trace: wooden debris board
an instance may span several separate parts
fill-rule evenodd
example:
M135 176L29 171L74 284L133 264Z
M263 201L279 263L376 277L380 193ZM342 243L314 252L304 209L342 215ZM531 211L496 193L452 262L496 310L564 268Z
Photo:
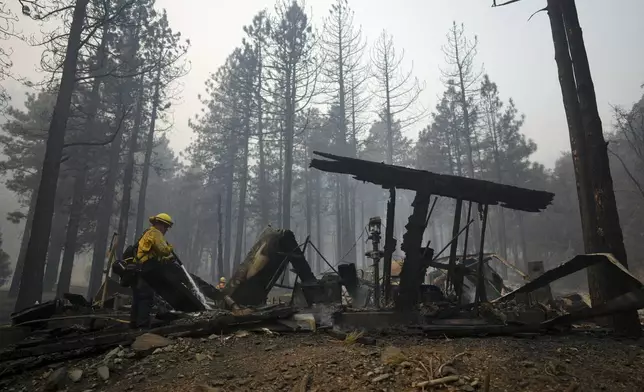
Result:
M456 176L432 173L432 172L330 154L315 151L314 154L326 159L312 159L310 167L328 172L353 175L356 180L370 182L388 189L397 188L417 191L422 190L434 195L475 202L484 205L499 205L506 208L531 212L538 212L545 209L551 204L554 197L553 193L500 184L494 182Z

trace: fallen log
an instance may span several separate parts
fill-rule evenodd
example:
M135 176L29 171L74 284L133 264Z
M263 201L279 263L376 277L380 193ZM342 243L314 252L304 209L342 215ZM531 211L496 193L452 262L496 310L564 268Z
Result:
M32 368L73 357L84 356L107 350L120 345L125 346L132 344L137 337L144 333L140 331L131 331L123 329L111 329L113 330L78 335L55 339L48 339L35 342L24 342L0 353L0 379L8 374L13 374L22 371L15 366L23 366ZM274 307L264 311L261 310L251 314L235 315L227 313L213 318L189 319L181 319L173 324L151 329L146 332L164 336L181 334L181 336L198 337L226 333L247 325L255 325L266 321L289 317L296 312L290 307Z
M123 329L118 331L112 331L106 335L92 336L84 335L55 340L48 340L37 345L25 347L18 347L0 353L0 363L11 360L46 355L56 353L76 350L86 348L100 346L105 346L109 347L114 346L131 344L137 336L142 333L138 331L126 332Z
M451 338L464 337L489 336L508 336L520 333L545 333L547 330L540 325L448 325L424 325L419 328L426 337L447 337Z
M51 354L39 356L23 358L11 361L4 362L0 364L0 381L11 376L52 364L79 358L82 358L107 351L114 346L108 346L104 347L100 346L93 346L71 351L53 353ZM5 390L4 382L0 382L0 390ZM6 380L10 382L12 380Z

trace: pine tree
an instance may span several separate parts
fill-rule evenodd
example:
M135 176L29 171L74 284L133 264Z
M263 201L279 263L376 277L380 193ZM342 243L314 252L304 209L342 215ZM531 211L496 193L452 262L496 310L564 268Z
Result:
M169 108L172 97L171 83L186 74L186 64L182 61L190 44L189 40L182 42L180 32L173 32L169 25L165 9L160 17L148 26L150 63L155 65L155 69L150 75L154 75L150 85L153 90L151 102L151 111L147 136L138 201L135 230L135 238L139 238L143 231L143 222L145 218L145 207L151 159L154 144L157 119L162 111Z
M322 39L322 44L325 60L323 68L327 89L333 103L339 112L339 128L336 152L342 155L357 157L356 125L355 120L358 108L355 101L359 99L355 85L362 83L367 79L368 75L362 62L362 58L366 45L362 38L361 30L355 27L353 20L354 13L349 7L347 0L337 0L331 7L330 14L325 21ZM355 197L354 188L350 186L347 177L343 175L340 179L341 205L338 215L342 217L341 227L340 254L347 254L348 260L355 260L356 256L354 244L355 240Z
M279 112L283 123L283 146L284 150L281 213L281 228L290 229L291 223L293 172L294 161L293 156L297 116L301 113L305 113L315 93L318 76L320 72L320 65L314 51L315 38L309 17L301 6L295 1L290 2L283 0L276 7L277 19L273 24L271 35L271 45L273 49L270 55L269 66L274 92L276 99L273 103L275 112Z
M422 90L417 78L412 78L412 71L403 72L401 66L405 52L399 53L394 49L393 37L383 30L373 49L372 58L374 77L378 86L376 92L379 109L380 120L385 123L387 132L385 141L386 151L386 163L390 164L394 163L394 147L395 123L398 122L398 127L403 128L414 123L424 116L424 110L419 111L415 106Z
M481 85L481 110L484 120L485 135L481 144L485 152L485 160L482 164L483 175L499 183L521 186L530 167L529 156L536 151L536 144L519 132L525 118L519 115L512 99L509 100L507 107L501 102L496 84L491 81L488 75L484 75ZM497 233L501 255L506 259L508 250L505 209L499 207L497 211L498 224ZM528 257L526 243L521 215L513 213L518 230L512 230L513 233L521 233L518 241L521 245L524 267Z

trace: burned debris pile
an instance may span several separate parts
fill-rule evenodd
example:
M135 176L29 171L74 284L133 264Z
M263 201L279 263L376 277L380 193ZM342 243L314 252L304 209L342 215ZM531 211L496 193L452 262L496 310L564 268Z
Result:
M157 293L155 300L156 319L148 332L165 337L196 337L231 333L239 329L256 329L269 328L274 331L291 332L302 330L315 330L316 323L312 316L297 314L295 308L289 304L267 304L267 295L290 264L301 279L298 288L303 294L304 307L331 302L325 299L325 280L316 280L291 231L267 228L260 236L243 263L238 266L228 286L221 291L193 274L189 280L176 264L164 265L156 275L146 277ZM0 328L0 378L50 363L91 355L119 346L129 346L144 332L129 329L129 293L108 277L92 304L79 295L67 294L64 298L36 305L12 315L12 325ZM198 293L207 298L206 303L201 302Z
M236 267L225 289L216 288L198 276L182 274L177 265L169 265L149 282L156 292L155 307L156 318L152 329L144 331L129 329L129 292L108 276L92 303L74 295L37 305L12 316L13 325L0 328L0 378L49 364L131 346L131 353L147 339L163 341L189 337L203 338L252 331L262 333L325 332L335 338L373 345L380 334L406 334L429 337L453 337L506 335L529 336L578 330L577 323L620 312L644 308L644 285L609 254L580 255L554 269L543 271L543 262L532 262L525 273L496 254L484 253L485 223L489 204L535 212L545 209L555 196L550 193L505 186L489 182L444 175L319 153L328 160L313 159L310 166L323 170L354 175L359 180L373 182L389 189L391 197L387 213L387 228L393 227L396 187L417 191L401 247L406 256L404 261L392 262L396 242L390 229L384 234L384 249L380 249L382 223L378 217L369 220L369 238L373 246L366 256L373 261L372 273L359 277L355 263L332 264L319 254L333 272L316 278L305 257L307 246L320 251L308 238L299 245L293 232L269 227L262 232L242 263ZM619 270L629 293L596 307L589 307L580 296L554 297L549 285L556 280L601 262ZM452 240L439 252L421 242L435 205L431 200L432 195L457 198ZM460 227L463 202L479 204L482 222L479 254L457 254L459 237L464 231L466 239L472 220L469 215L466 226ZM269 295L275 286L291 292L286 301L268 301ZM505 280L498 266L503 270L512 269L524 284ZM290 271L296 275L295 284L284 283L284 275Z
M374 248L367 256L373 260L373 274L371 311L346 311L335 316L336 327L378 329L402 327L406 333L414 330L425 335L446 336L461 336L550 332L554 329L569 328L576 322L643 307L641 283L609 254L580 255L552 270L543 272L543 262L528 262L529 271L524 273L497 255L484 253L488 205L498 205L504 208L528 212L544 211L555 197L552 193L515 187L481 180L435 173L319 152L313 153L321 158L312 160L310 166L326 172L352 175L356 180L370 182L389 190L386 228L394 226L396 189L408 189L416 192L401 248L406 256L395 282L392 276L396 266L392 264L392 253L396 246L392 230L386 230L384 241L384 251L379 251L381 218L372 218L369 227ZM592 309L587 304L572 306L570 299L554 299L549 284L556 280L588 267L597 263L604 263L622 272L623 284L629 288L629 293ZM422 237L429 223L438 197L448 197L456 200L452 238L444 248L437 252L427 244L422 244ZM472 217L473 202L477 204L481 223L479 253L472 255L457 255L459 239L464 238L466 250L470 229L476 217ZM506 272L512 268L525 285L505 281L498 271ZM465 203L467 203L466 225L460 227ZM441 257L444 251L449 251L449 256ZM380 278L380 261L384 272ZM491 264L500 264L501 268L493 268ZM350 293L357 289L346 287Z

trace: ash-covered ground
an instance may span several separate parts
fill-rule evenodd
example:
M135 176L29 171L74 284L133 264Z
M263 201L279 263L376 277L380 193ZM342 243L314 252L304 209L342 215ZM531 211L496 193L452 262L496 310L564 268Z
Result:
M488 338L432 339L403 336L376 337L376 345L367 345L335 339L324 333L282 335L242 331L230 336L212 336L200 339L174 339L157 342L157 347L136 351L129 347L118 349L94 358L87 358L56 365L2 381L0 389L7 391L65 390L69 392L178 391L220 392L231 391L464 391L486 391L486 378L489 378L489 391L634 391L642 391L644 384L644 341L622 340L592 336L542 336L530 338ZM433 386L431 381L441 378L447 381Z

